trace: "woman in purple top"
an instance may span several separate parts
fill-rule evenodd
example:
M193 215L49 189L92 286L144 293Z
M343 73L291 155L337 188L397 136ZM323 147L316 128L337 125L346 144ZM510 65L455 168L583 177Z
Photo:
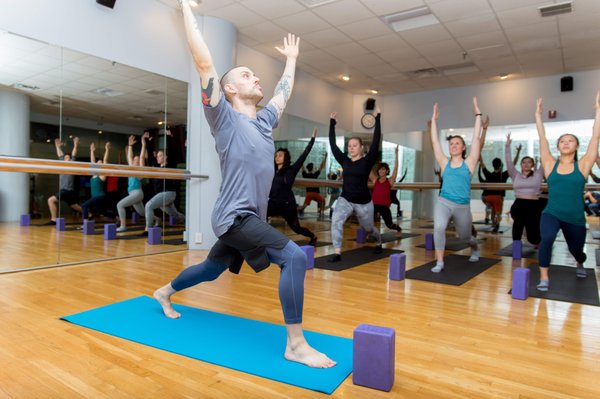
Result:
M526 229L528 242L536 246L541 242L540 230L540 219L543 208L539 198L541 191L541 185L544 175L543 167L536 168L535 160L531 156L526 156L521 159L521 172L518 171L513 164L511 149L511 137L508 133L505 148L505 158L508 173L512 180L515 200L510 210L513 221L512 236L513 240L520 241L522 237L524 228Z

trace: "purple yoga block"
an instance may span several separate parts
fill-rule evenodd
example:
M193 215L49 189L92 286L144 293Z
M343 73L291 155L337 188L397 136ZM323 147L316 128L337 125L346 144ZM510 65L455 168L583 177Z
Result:
M300 247L303 252L305 253L307 258L306 269L313 269L314 267L314 247L310 245L306 245Z
M137 212L133 211L131 215L131 220L132 224L136 224L139 223L140 217L140 216Z
M434 243L433 234L430 233L425 235L425 246L426 250L433 250L434 248Z
M360 226L356 233L356 242L362 244L364 244L366 241L366 231L361 227Z
M525 267L520 267L513 270L512 288L512 292L511 294L513 299L526 300L529 295L529 289L530 269Z
M84 220L83 230L83 234L86 235L93 235L94 233L95 226L95 222L92 220Z
M517 259L521 259L522 257L522 241L518 240L514 240L512 244L512 258Z
M405 279L406 260L406 256L403 252L399 254L392 254L389 258L389 280L401 280Z
M112 240L116 239L116 224L105 224L104 229L104 239L107 240Z
M148 244L153 245L157 245L162 243L161 236L161 228L159 227L150 227L148 230Z
M21 214L20 217L20 226L29 226L30 224L30 215L28 214Z
M57 218L56 221L56 230L59 231L65 231L65 219L63 218Z
M352 378L354 384L385 391L390 391L394 383L395 369L395 330L391 328L377 326L365 324L361 324L354 330L353 339L353 371Z
M175 224L175 221L173 216L171 215L169 215L169 225L172 226Z

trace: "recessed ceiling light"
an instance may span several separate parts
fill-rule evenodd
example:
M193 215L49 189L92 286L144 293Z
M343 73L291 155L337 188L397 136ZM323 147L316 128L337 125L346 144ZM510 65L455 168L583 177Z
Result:
M372 89L370 91L371 94L378 94L378 90Z
M99 129L98 134L102 134L103 132L104 131L100 130Z
M189 0L189 4L193 7L197 7L199 5L198 1L194 0Z
M504 80L508 78L509 76L509 74L502 74L498 77L502 80Z
M341 78L341 80L345 81L349 81L350 80L350 76L348 75L342 75Z
M110 97L114 97L122 95L126 93L120 91L107 88L99 88L92 91L92 92Z
M158 125L163 125L164 123L164 121L158 121Z
M380 18L395 31L398 32L405 31L422 27L438 24L439 20L434 16L426 6L424 6L415 8L387 15Z

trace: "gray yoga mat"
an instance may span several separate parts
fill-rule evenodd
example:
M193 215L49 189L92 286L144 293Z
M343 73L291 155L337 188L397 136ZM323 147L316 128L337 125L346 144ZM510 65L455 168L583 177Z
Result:
M459 286L480 274L500 261L495 259L481 257L478 262L469 262L469 256L457 255L454 254L444 257L444 270L439 273L432 272L431 269L436 265L436 261L429 262L425 264L409 270L406 273L406 278Z
M315 258L314 268L336 271L341 271L366 264L374 261L389 257L392 254L405 252L400 250L392 250L384 248L382 249L382 253L378 254L374 253L374 247L364 247L342 252L341 256L342 258L340 262L330 263L327 261L334 255L332 254Z

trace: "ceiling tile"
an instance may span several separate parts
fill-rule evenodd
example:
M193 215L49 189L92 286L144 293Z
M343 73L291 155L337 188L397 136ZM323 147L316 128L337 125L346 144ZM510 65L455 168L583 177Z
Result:
M380 0L362 0L362 3L367 7L375 14L379 16L387 15L396 13L402 11L409 10L415 8L424 6L425 4L423 0L404 0L400 1Z
M232 22L236 27L240 28L265 22L267 19L254 12L238 3L233 3L233 4L207 12L206 15L212 16Z
M508 31L513 28L517 28L533 24L542 23L546 21L556 21L556 17L550 17L542 18L536 6L528 6L526 7L514 8L502 11L496 13L498 20L503 28Z
M342 59L351 59L355 57L364 55L370 53L370 51L357 43L354 42L332 47L324 49L329 53L338 58Z
M459 19L444 24L446 28L454 37L469 36L476 34L498 31L501 29L499 24L497 21L495 14L490 13L484 14L474 17Z
M335 26L345 24L363 19L372 18L375 14L357 0L342 0L314 8L313 7L312 11L331 24Z
M388 62L393 62L410 59L422 58L420 54L412 47L398 47L391 50L379 51L375 52L377 56Z
M363 40L359 40L358 43L374 52L384 51L391 50L401 47L405 47L410 46L398 35L394 33L386 35Z
M455 40L451 39L449 40L443 40L421 45L417 47L417 51L422 55L426 57L436 56L455 53L458 54L463 54L463 49Z
M338 29L350 37L355 40L360 40L387 35L393 31L383 22L377 18L370 18L348 24L338 26Z
M274 19L307 10L307 9L295 0L279 0L275 1L253 0L241 0L239 3L249 9L267 19Z
M337 29L332 27L327 29L322 30L303 34L301 38L302 42L308 42L315 46L319 48L331 47L336 45L348 43L352 41L348 36L341 32Z
M538 6L547 5L551 2L548 0L488 0L495 11L501 11L525 7L533 8L537 9Z
M490 14L492 10L487 1L475 0L445 0L428 5L431 11L440 21L445 22L476 16L483 14ZM460 6L456 5L460 2Z
M274 41L279 38L283 38L288 32L276 25L271 22L265 22L263 23L243 28L240 28L240 33L260 43L269 43Z
M434 25L410 30L408 31L399 32L400 36L410 44L414 46L418 46L422 44L425 44L437 41L451 39L451 36L448 32L443 26L438 24L439 25Z
M325 20L309 11L305 11L299 13L280 18L274 19L273 22L285 30L300 35L329 28L332 26Z

